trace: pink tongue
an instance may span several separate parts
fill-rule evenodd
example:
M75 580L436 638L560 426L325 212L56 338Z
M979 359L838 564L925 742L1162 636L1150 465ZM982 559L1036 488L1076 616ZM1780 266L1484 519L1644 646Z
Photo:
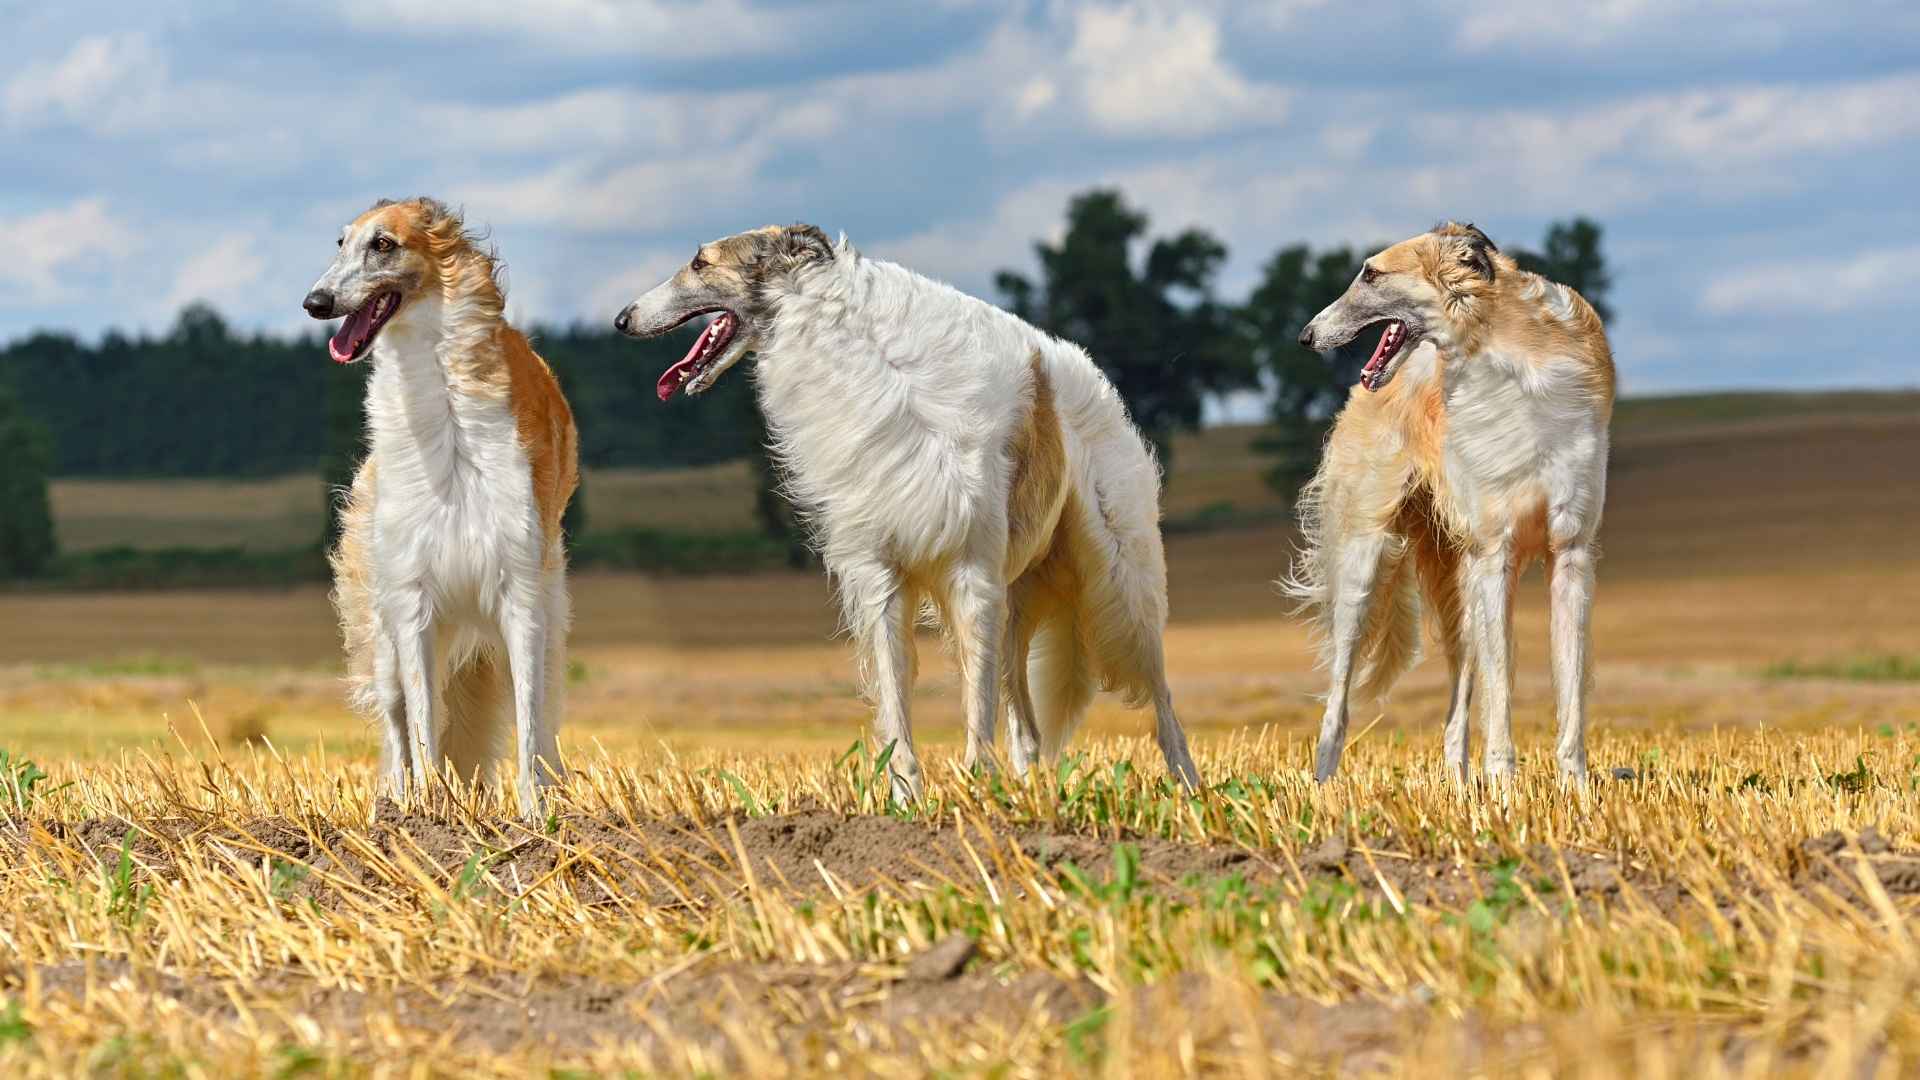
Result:
M1389 324L1388 328L1383 332L1375 350L1363 370L1363 374L1372 374L1382 362L1392 330L1392 324Z
M372 321L374 304L369 302L347 318L329 342L329 354L335 362L344 364L352 362L356 350L364 342Z
M708 337L704 332L692 345L685 357L668 368L658 380L656 388L658 399L662 402L669 400L678 390L682 384L680 373L694 365L702 352Z

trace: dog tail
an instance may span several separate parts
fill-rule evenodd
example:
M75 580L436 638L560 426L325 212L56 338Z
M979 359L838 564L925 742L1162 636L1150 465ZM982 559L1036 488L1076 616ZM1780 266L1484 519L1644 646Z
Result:
M1359 700L1384 701L1396 681L1415 665L1420 657L1422 608L1417 578L1403 552L1398 558L1390 554L1384 562L1367 622L1357 653L1353 696Z
M1408 564L1406 545L1383 552L1366 624L1355 649L1354 696L1361 700L1383 700L1396 681L1419 660L1421 649L1421 604L1418 583ZM1295 602L1294 613L1312 618L1320 666L1327 667L1332 662L1331 625L1332 562L1335 557L1326 529L1324 513L1329 479L1324 467L1303 488L1294 506L1302 538L1287 574L1276 583L1281 593Z
M1083 646L1079 614L1064 610L1039 626L1031 642L1027 663L1030 694L1040 738L1039 749L1042 761L1056 759L1080 725L1097 688L1097 680L1089 665L1089 658Z
M445 692L447 724L442 751L449 766L467 783L488 782L490 766L508 752L514 727L512 689L504 661L493 648L476 647L450 665Z
M1329 556L1324 529L1323 511L1328 477L1323 465L1301 490L1294 507L1301 538L1288 571L1276 584L1282 594L1295 602L1294 614L1312 617L1318 629L1317 636L1325 660L1325 634L1328 628Z
M350 489L339 493L341 530L336 545L327 553L334 583L329 595L338 617L344 646L349 702L353 710L371 717L379 707L374 682L374 655L379 632L370 576L374 468L370 460L358 469Z

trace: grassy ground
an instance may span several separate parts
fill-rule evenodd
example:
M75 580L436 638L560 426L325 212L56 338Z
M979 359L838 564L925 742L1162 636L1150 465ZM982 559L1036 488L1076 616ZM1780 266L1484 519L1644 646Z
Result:
M1600 580L1592 789L1571 795L1551 783L1542 587L1522 588L1517 724L1523 776L1511 792L1451 788L1438 771L1441 676L1425 664L1381 715L1360 717L1343 779L1319 788L1308 777L1318 684L1305 635L1270 590L1292 537L1273 523L1172 538L1170 667L1209 790L1190 798L1167 787L1142 717L1103 700L1067 765L1029 783L960 774L953 676L930 641L915 722L934 783L924 806L889 807L858 737L865 714L819 578L801 573L692 580L582 575L565 748L575 771L542 820L520 823L490 796L439 792L428 806L401 808L374 799L368 732L339 707L334 636L322 591L0 596L0 997L0 1074L249 1075L805 1074L1306 1073L1650 1075L1902 1075L1920 1069L1920 1027L1909 1004L1920 980L1920 682L1920 550L1892 541L1920 526L1920 493L1903 475L1920 450L1915 414L1822 398L1799 410L1695 403L1621 417ZM1231 503L1259 523L1264 495L1240 431L1182 448L1177 505ZM599 483L625 501L723 505L727 471Z

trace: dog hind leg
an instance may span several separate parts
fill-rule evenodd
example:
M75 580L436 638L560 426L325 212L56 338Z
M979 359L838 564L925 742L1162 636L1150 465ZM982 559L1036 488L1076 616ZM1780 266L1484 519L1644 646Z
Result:
M1514 562L1510 543L1502 542L1469 555L1466 560L1465 580L1472 637L1472 653L1476 661L1475 686L1480 699L1486 742L1484 768L1489 780L1503 781L1511 777L1515 763L1511 732L1512 643L1512 614Z
M1008 726L1009 762L1015 775L1022 776L1041 758L1041 739L1031 687L1031 661L1033 640L1039 625L1047 614L1048 596L1030 579L1024 579L1010 587L1005 642L1000 659Z
M1457 551L1430 533L1417 539L1414 555L1425 598L1426 607L1448 663L1451 693L1443 731L1444 758L1451 776L1464 783L1469 771L1471 702L1474 673L1460 579L1461 567Z

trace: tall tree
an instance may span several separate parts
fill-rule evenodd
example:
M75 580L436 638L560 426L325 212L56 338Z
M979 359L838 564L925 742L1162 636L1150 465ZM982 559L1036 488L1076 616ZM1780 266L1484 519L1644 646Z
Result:
M326 365L328 377L324 387L323 403L324 443L321 465L326 512L322 544L329 551L338 539L341 526L340 511L359 464L366 452L364 429L364 400L371 364L365 361L347 365L335 365L325 359L323 343L315 342L307 362Z
M1357 341L1326 356L1298 344L1299 329L1320 310L1338 298L1357 274L1365 255L1345 246L1316 253L1303 244L1282 249L1264 267L1260 281L1239 314L1238 326L1272 387L1272 428L1253 444L1256 449L1275 455L1276 461L1266 480L1277 489L1291 494L1313 472L1328 425L1357 377L1372 343Z
M1028 321L1085 348L1119 391L1134 420L1168 462L1170 437L1178 430L1197 428L1207 394L1255 384L1255 368L1233 326L1232 309L1215 298L1213 281L1228 252L1219 240L1198 228L1152 242L1137 270L1132 251L1148 235L1148 216L1129 207L1118 190L1098 189L1074 197L1068 206L1066 234L1058 244L1035 244L1041 272L1038 283L1012 271L1001 271L994 279L1010 310Z
M45 428L28 414L17 396L6 384L0 384L0 508L0 579L32 577L44 570L57 552L48 489L48 477L52 461L51 440Z

